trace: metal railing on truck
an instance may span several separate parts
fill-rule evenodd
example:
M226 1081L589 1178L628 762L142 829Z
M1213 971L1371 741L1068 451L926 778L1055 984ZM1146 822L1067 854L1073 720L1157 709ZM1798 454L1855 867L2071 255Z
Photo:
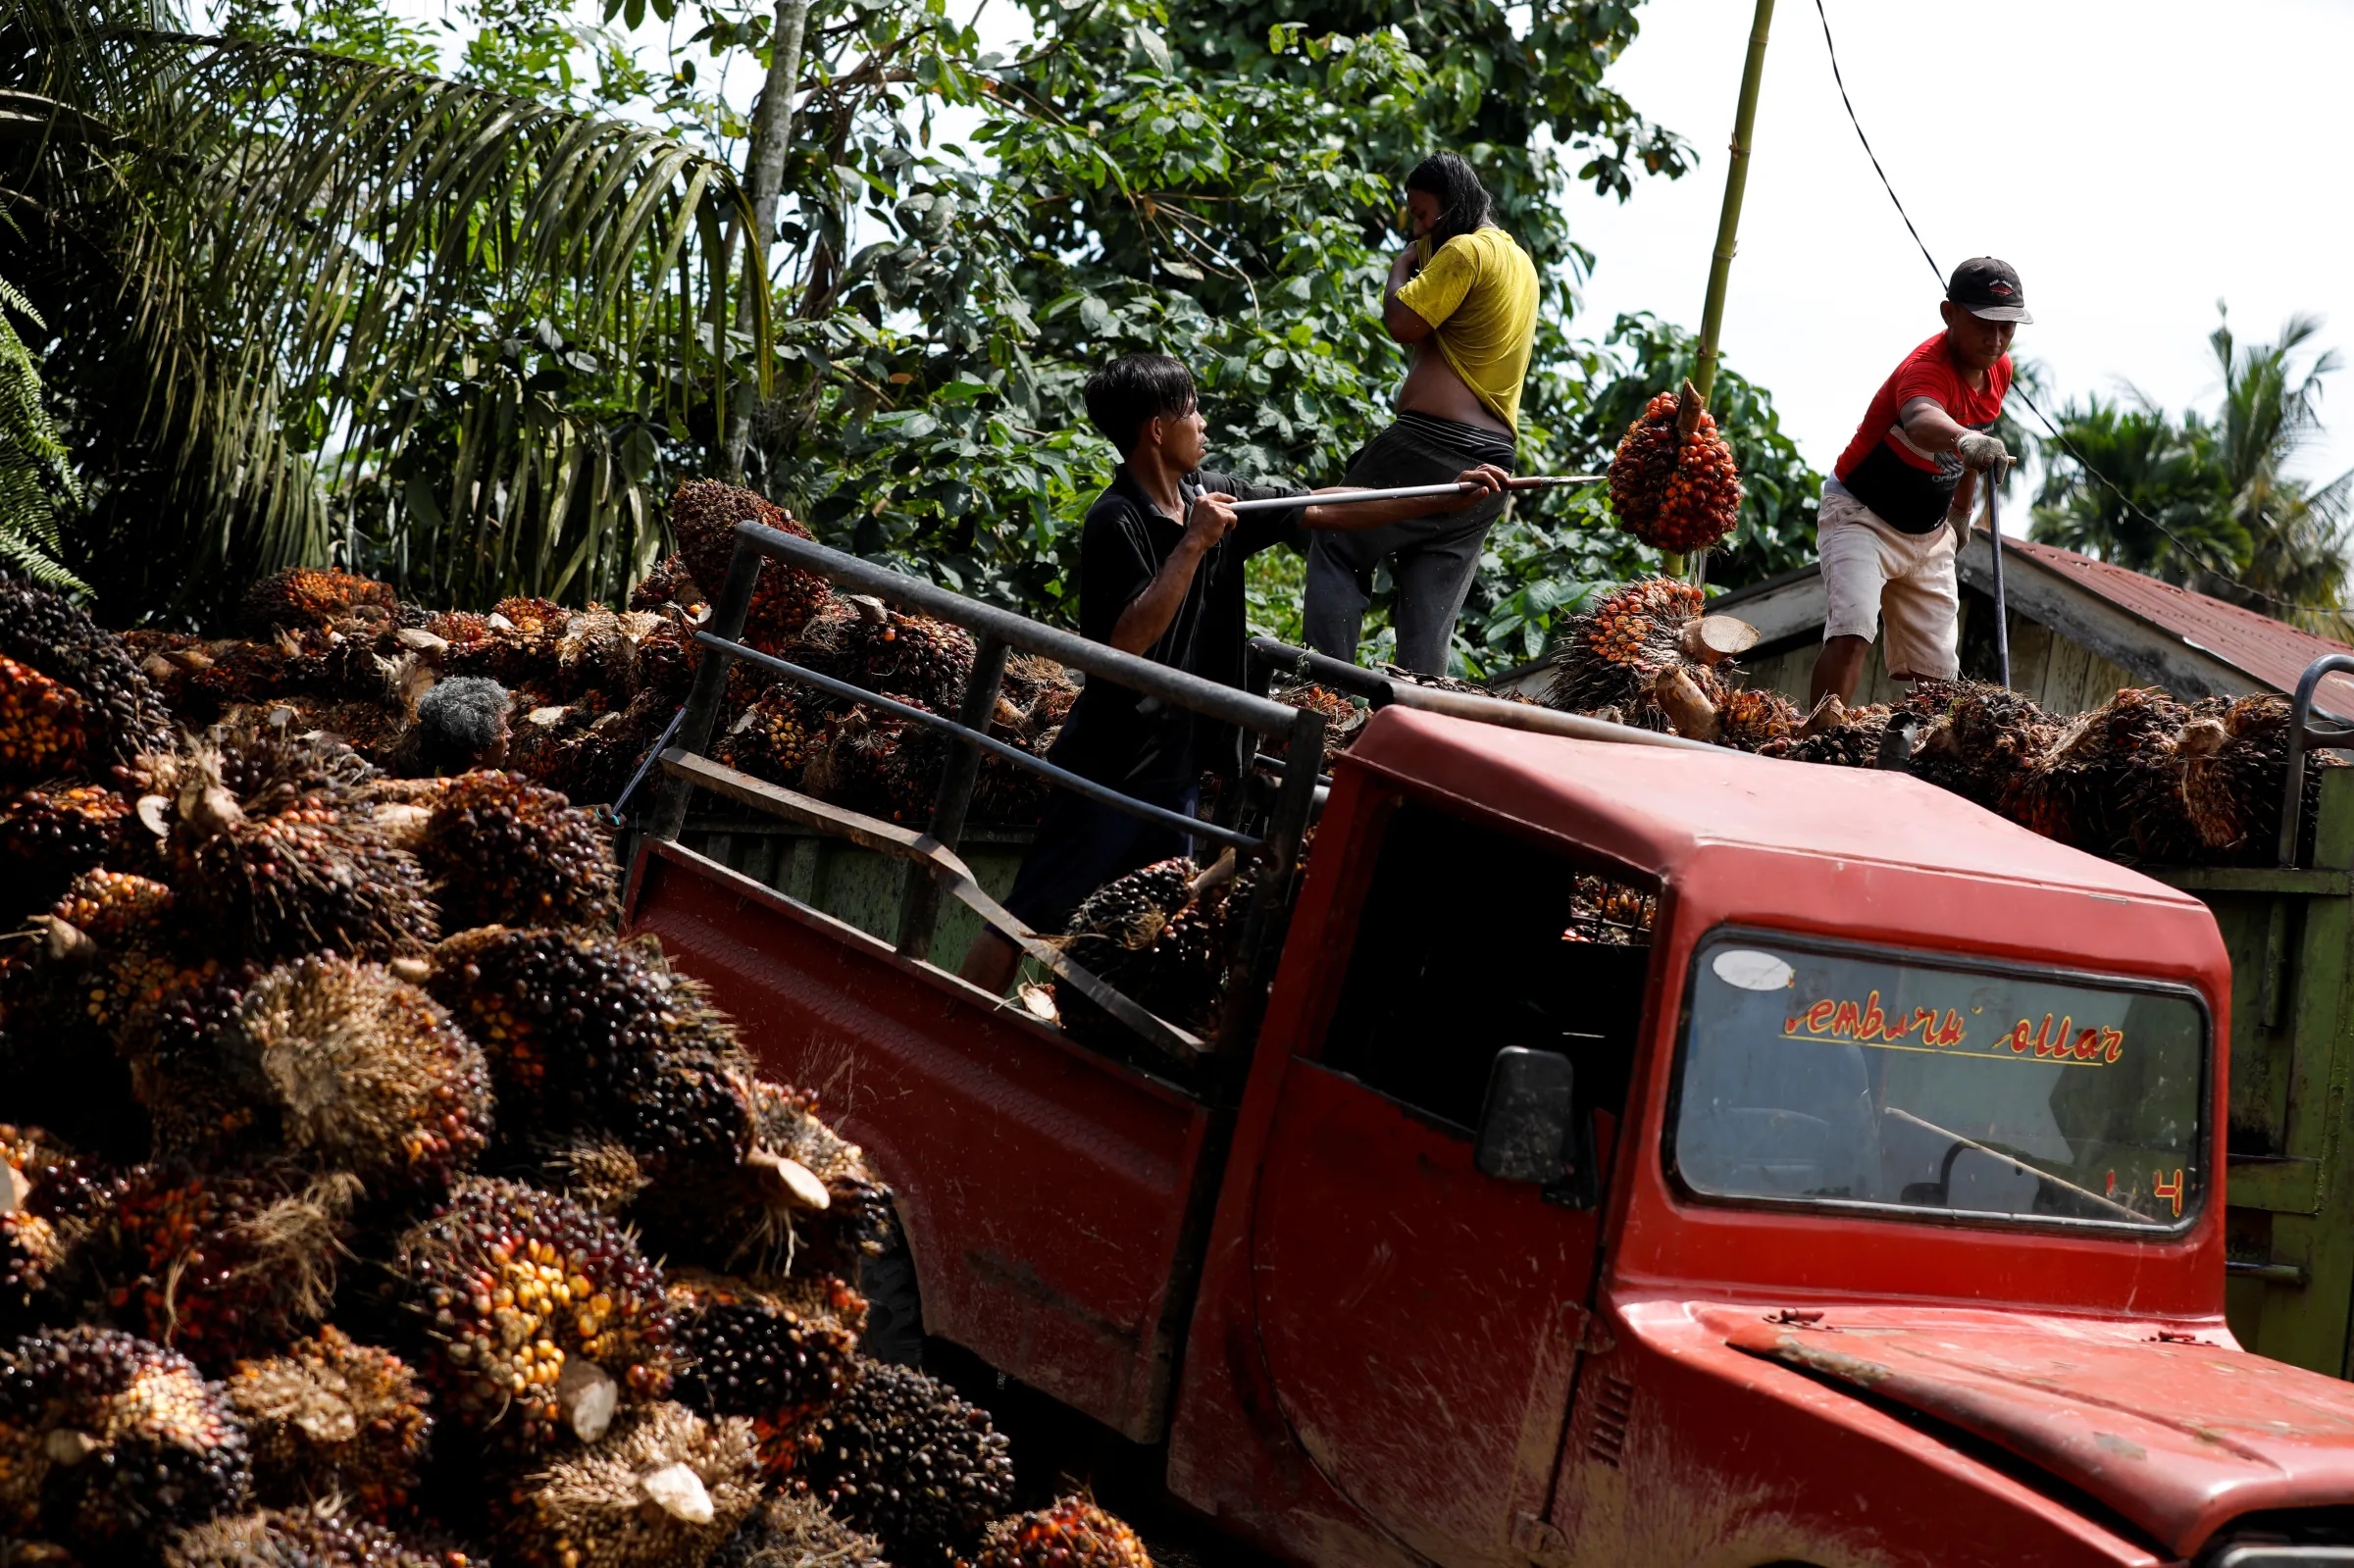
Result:
M1227 979L1228 1004L1219 1043L1238 1052L1254 1032L1303 839L1315 806L1325 717L1267 697L1271 674L1284 669L1384 706L1392 704L1567 736L1722 752L1699 742L1502 700L1417 686L1261 637L1252 644L1250 690L1235 689L985 604L800 537L746 521L738 525L730 572L696 639L705 652L688 701L658 753L664 780L646 827L652 838L677 843L695 788L910 863L914 870L901 904L896 946L900 955L921 959L929 951L943 893L964 904L1029 955L1165 1055L1191 1065L1209 1050L1201 1038L1150 1012L1020 923L985 890L957 853L984 752L1081 795L1194 837L1258 856ZM1010 651L1016 647L1243 731L1280 749L1259 747L1218 822L1185 816L1079 776L987 733ZM733 663L740 660L825 693L944 733L952 739L929 821L919 833L721 766L707 756ZM976 637L974 665L958 711L952 718L893 699L741 641L758 574L770 560L814 573L841 587L961 627Z

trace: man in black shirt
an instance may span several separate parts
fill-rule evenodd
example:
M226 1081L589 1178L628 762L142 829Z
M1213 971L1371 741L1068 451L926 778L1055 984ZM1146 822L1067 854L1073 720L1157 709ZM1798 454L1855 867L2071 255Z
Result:
M1302 542L1301 529L1370 529L1432 512L1428 499L1321 507L1293 487L1258 485L1202 470L1207 432L1189 372L1173 358L1139 354L1118 359L1092 376L1086 393L1091 422L1121 450L1123 461L1111 483L1090 507L1081 532L1080 624L1086 637L1223 684L1242 686L1248 634L1245 594L1247 559L1271 545ZM1100 679L1088 681L1048 760L1130 796L1191 816L1198 806L1201 774L1239 775L1241 738L1232 729ZM1073 908L1099 885L1154 861L1190 852L1187 835L1056 789L1005 906L1034 931L1057 933ZM964 979L1001 992L1017 966L1020 950L998 934L984 929L964 962ZM1485 464L1458 476L1474 486L1451 505L1469 506L1504 489L1505 471ZM1302 506L1238 518L1231 502L1301 495Z

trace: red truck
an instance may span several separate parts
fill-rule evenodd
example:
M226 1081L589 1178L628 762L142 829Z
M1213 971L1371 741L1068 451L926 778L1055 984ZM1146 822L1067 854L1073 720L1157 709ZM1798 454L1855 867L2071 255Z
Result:
M672 788L634 868L629 918L709 984L774 1072L816 1090L894 1188L925 1330L1150 1450L1172 1495L1256 1548L1320 1568L1367 1565L2196 1563L2211 1568L2354 1563L2354 1387L2243 1352L2224 1323L2226 953L2202 903L2125 869L2053 844L1902 774L1801 767L1401 688L1334 766L1301 875L1262 879L1271 967L1248 969L1220 1038L1098 1051L910 955L663 839L692 784L767 804L930 864L956 897L952 774L929 836L851 817L702 762L716 690L664 758ZM1127 682L1152 679L1106 651L749 526L739 556L782 557L982 631L980 676L1008 640ZM1276 865L1311 796L1293 762L1254 836ZM705 641L732 656L752 571L741 569ZM1291 735L1293 759L1314 730L1206 693L1178 694Z

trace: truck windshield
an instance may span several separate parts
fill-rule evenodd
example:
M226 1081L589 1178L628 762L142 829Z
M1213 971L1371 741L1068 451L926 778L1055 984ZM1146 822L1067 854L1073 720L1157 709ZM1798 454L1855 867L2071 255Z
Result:
M2195 1219L2203 1193L2203 1116L2208 1027L2204 1007L2186 990L2023 970L1955 968L1920 955L1820 945L1746 933L1714 933L1697 952L1668 1150L1672 1169L1688 1190L1714 1197L1875 1206L1917 1214L2175 1231Z

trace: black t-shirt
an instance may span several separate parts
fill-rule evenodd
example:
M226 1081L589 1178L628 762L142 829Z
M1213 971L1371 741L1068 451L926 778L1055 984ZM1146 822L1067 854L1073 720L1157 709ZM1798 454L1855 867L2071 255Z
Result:
M1136 793L1171 794L1194 783L1204 768L1231 776L1241 763L1233 728L1091 675L1049 759L1094 781ZM1303 507L1247 515L1202 557L1175 617L1145 657L1219 683L1240 688L1244 683L1247 635L1245 564L1250 556L1280 543L1301 544ZM1088 511L1081 535L1080 621L1082 635L1107 645L1123 612L1146 589L1183 536L1183 523L1162 514L1123 466ZM1181 487L1186 510L1201 493L1223 492L1244 501L1298 495L1296 487L1252 484L1215 472L1190 476Z

